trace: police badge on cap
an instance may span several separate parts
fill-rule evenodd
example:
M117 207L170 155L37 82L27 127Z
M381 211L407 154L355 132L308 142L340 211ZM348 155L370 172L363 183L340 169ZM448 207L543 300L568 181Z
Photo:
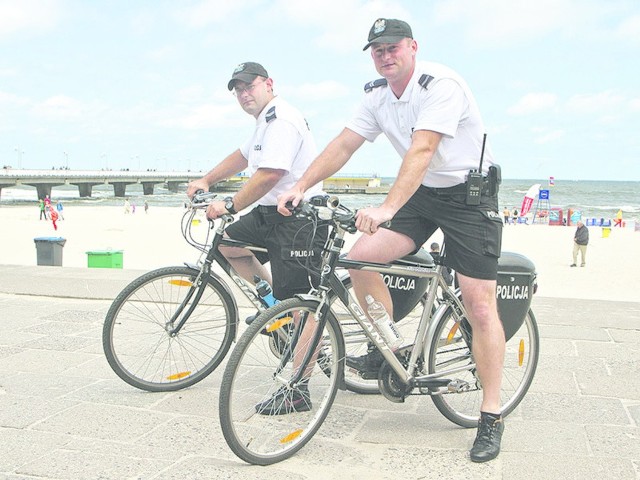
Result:
M375 21L369 32L368 42L363 49L364 51L374 43L396 43L405 38L413 38L411 27L405 22L401 20L380 18Z
M254 62L245 62L240 64L234 69L231 80L228 83L228 89L232 90L237 79L246 83L250 83L254 81L256 77L260 76L266 78L270 77L264 67L258 63Z

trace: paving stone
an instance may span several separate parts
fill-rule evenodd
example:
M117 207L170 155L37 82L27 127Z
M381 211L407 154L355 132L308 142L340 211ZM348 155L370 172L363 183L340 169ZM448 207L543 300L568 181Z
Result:
M102 322L114 296L131 280L143 272L31 267L16 269L0 265L0 317L5 328L0 332L0 447L0 479L133 478L155 479L268 478L363 480L408 478L481 479L615 478L640 480L640 400L637 396L640 359L640 303L534 297L533 306L541 332L540 360L534 381L521 405L507 418L501 456L486 464L473 464L467 456L476 430L459 428L442 416L427 396L410 397L404 404L394 404L378 395L361 395L339 391L330 415L311 441L289 460L267 467L250 466L235 456L224 441L218 419L218 394L225 363L201 383L182 391L166 393L145 393L122 382L108 366L101 348ZM253 310L241 302L241 315L246 316ZM48 286L56 279L54 297ZM19 270L22 279L11 282Z
M36 430L90 438L109 439L124 441L130 441L144 435L171 420L172 416L168 414L127 407L97 404L80 404L52 416L32 427Z

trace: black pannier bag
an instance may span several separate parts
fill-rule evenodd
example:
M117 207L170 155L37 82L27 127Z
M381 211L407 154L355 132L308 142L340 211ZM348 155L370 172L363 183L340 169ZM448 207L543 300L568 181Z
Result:
M504 328L506 341L510 339L522 325L530 308L533 295L537 288L535 267L532 261L523 255L511 252L502 252L498 262L497 297L498 310Z

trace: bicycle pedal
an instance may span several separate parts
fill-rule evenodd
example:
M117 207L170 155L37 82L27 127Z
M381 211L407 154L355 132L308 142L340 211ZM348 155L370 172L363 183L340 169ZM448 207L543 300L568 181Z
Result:
M421 389L426 388L432 391L436 391L442 387L448 387L452 380L442 378L444 379L438 379L418 380L415 382L415 386Z
M451 380L447 385L447 389L449 392L456 393L461 393L467 391L469 391L471 387L469 383L467 381L461 380Z

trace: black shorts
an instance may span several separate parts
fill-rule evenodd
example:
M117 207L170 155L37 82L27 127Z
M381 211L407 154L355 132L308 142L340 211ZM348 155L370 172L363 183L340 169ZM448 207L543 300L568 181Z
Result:
M466 190L463 185L444 189L437 189L421 186L409 200L396 214L392 220L389 229L406 235L414 241L417 249L439 228L443 231L446 246L444 264L462 274L473 278L493 280L497 280L497 262L500 255L503 223L499 213L497 195L490 196L483 193L479 205L469 205L465 204Z
M278 213L275 206L258 206L227 227L226 232L230 238L267 248L269 254L255 253L258 260L263 264L270 260L273 280L273 294L277 299L282 300L289 298L296 294L308 293L312 285L317 286L322 251L327 238L328 228L326 224L315 226L308 220L295 217L286 217Z

